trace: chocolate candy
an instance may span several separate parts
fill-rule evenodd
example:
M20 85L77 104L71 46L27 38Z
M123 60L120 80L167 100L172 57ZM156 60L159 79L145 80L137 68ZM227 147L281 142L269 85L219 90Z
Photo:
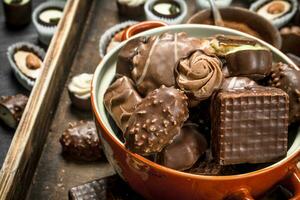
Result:
M221 84L223 79L223 75L221 70L222 68L222 64L218 57L209 54L202 51L198 50L193 52L188 56L179 60L178 64L175 68L176 82L179 88L183 90L189 98L189 106L194 107L200 102L210 97L214 91L218 89Z
M104 104L106 108L116 123L119 128L124 132L128 125L128 121L130 117L135 109L136 105L142 100L139 94L138 94L133 86L132 80L131 80L125 76L123 76L116 80L106 91L104 95Z
M2 96L0 99L0 119L7 125L12 128L16 128L20 120L28 100L28 97L21 94L18 94L14 96Z
M100 159L102 156L102 149L100 140L97 134L96 128L94 122L92 121L78 121L80 122L73 123L69 123L69 127L65 130L60 139L60 142L62 146L63 150L64 153L68 154L74 158L80 160L90 161L94 161Z
M296 122L300 120L300 71L297 70L284 63L278 63L273 66L269 82L269 85L272 86L279 88L285 91L289 96L289 102L290 100L289 109L289 119L290 123Z
M158 0L153 4L151 9L154 15L164 18L168 18L170 19L178 17L181 13L181 8L179 3L175 1L171 0Z
M252 80L246 77L232 77L224 79L224 80L221 87L222 90L227 90L225 91L231 90L242 89L249 88L253 87L258 86L255 81Z
M132 61L133 65L133 70L131 71L131 75L136 85L139 92L144 95L163 85L169 87L175 85L174 68L176 63L180 58L188 55L190 51L197 49L209 49L210 47L208 40L202 40L192 37L188 37L186 33L182 32L180 33L163 33L162 35L154 36L149 37L145 42L140 44L137 48L137 54L133 57Z
M159 152L166 146L171 143L180 132L181 127L188 117L187 98L182 91L173 88L162 86L162 87L151 92L139 103L130 118L128 123L128 127L124 135L126 147L133 152L143 155L151 155Z
M196 162L201 155L204 154L207 147L207 143L205 138L202 134L198 132L196 124L187 123L181 128L180 133L173 142L164 148L162 152L158 156L158 163L170 168L183 171L192 167Z
M212 149L214 157L220 165L226 165L244 163L260 163L277 161L286 155L287 151L288 116L289 107L288 95L280 89L269 87L255 87L240 90L220 91L214 98L211 111L213 113L212 118Z

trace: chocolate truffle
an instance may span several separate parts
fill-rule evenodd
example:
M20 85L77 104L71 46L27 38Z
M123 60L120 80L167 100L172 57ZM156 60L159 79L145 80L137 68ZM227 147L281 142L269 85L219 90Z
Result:
M10 27L15 28L19 28L24 26L30 23L31 18L31 14L32 6L31 0L3 0L3 5L6 22L6 24Z
M258 84L254 81L246 77L231 77L224 79L224 80L222 84L221 89L226 91L230 90L243 89L247 88L252 87L258 86Z
M167 18L174 18L178 17L181 13L181 8L178 2L171 0L157 0L152 6L151 10L153 13L154 14L160 17Z
M100 140L97 134L96 128L94 122L92 121L78 121L80 122L73 123L69 123L69 127L65 130L60 139L60 142L62 146L63 150L63 152L69 155L78 160L93 161L100 159L102 156L102 149Z
M133 152L143 155L151 155L159 152L170 143L172 143L175 138L180 132L181 127L188 117L187 98L183 92L175 88L163 86L151 92L139 103L131 116L128 123L128 126L124 135L126 147Z
M68 89L69 95L73 105L78 108L82 110L90 110L91 107L90 102L90 98L91 94L90 94L92 78L93 78L93 74L82 73L82 74L77 75L72 78L70 84L69 82Z
M221 91L215 95L211 109L212 114L212 148L213 156L220 165L226 165L246 163L261 163L277 161L285 156L287 152L288 115L289 107L288 95L281 89L270 87L254 87L239 90Z
M158 154L158 163L170 168L183 171L192 167L196 163L200 156L204 154L207 147L207 143L205 138L202 134L198 132L196 124L187 123L181 128L180 133L174 140L173 142L164 148L162 152Z
M275 64L274 64L270 78L269 83L270 86L276 87L281 89L285 91L289 96L289 122L291 123L295 122L300 121L300 71L297 70L286 64L280 62Z
M138 103L139 103L143 100L142 99L133 86L133 84L132 80L125 76L118 78L106 91L104 95L104 104L106 108L116 123L118 127L123 131L124 133L128 125L128 121L130 117L134 111Z
M179 33L164 33L160 35L150 37L144 42L139 45L136 50L137 54L133 57L132 62L133 69L131 72L131 76L135 83L139 92L144 95L157 88L163 85L170 87L175 85L174 68L176 63L179 59L188 55L190 51L197 49L203 49L207 50L210 46L208 40L202 40L192 37L188 37L186 33L183 32Z
M223 75L221 70L222 68L222 64L218 57L208 54L203 51L198 50L185 57L180 59L176 67L175 66L176 83L180 89L184 91L189 98L189 106L193 107L197 105L201 101L205 100L211 96L213 92L219 88L221 84L223 79Z
M59 22L63 15L63 9L56 7L48 7L40 12L38 16L38 22L45 26L56 26Z
M0 119L11 128L16 128L20 120L27 103L28 99L27 97L21 94L18 94L14 96L2 96L0 99Z

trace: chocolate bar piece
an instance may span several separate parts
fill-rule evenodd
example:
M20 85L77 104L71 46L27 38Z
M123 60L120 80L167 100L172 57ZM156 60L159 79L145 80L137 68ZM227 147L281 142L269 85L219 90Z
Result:
M213 155L219 164L224 165L247 163L262 163L276 161L286 156L287 150L288 117L289 109L289 103L288 96L283 90L270 87L255 87L240 90L226 91L220 91L214 98L214 102L211 110L212 114L212 147Z
M111 115L114 120L119 128L124 132L128 125L128 121L136 106L142 100L140 96L136 91L131 80L125 76L119 78L109 87L105 93L104 98L104 104L106 108Z
M11 128L16 128L20 120L28 100L28 97L21 94L18 94L14 96L2 96L0 99L0 119Z

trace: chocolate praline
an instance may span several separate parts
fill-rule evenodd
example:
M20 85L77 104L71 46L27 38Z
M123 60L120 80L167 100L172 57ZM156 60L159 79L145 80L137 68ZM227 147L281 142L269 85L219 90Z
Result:
M45 26L56 26L61 18L63 14L63 9L62 9L58 7L48 7L40 11L38 15L38 19L37 19L39 23Z
M167 18L174 18L178 17L181 13L181 8L178 2L171 0L158 0L153 4L151 9L154 14L160 17Z

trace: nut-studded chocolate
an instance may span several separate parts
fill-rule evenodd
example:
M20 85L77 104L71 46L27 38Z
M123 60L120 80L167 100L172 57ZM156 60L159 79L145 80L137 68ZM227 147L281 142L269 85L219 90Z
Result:
M65 130L60 139L60 142L62 146L63 150L63 152L69 155L78 160L93 161L100 159L102 156L102 149L100 140L98 135L96 129L95 125L93 121L78 121L80 122L73 123L69 123L69 127Z
M137 89L141 94L145 95L154 89L158 88L162 85L169 87L175 85L174 68L176 63L180 58L188 55L190 51L197 49L204 49L208 51L212 49L209 44L209 40L201 40L197 38L192 37L188 37L186 33L183 32L179 33L163 33L162 35L154 36L149 37L145 42L140 44L137 48L137 54L133 57L132 61L133 65L133 70L131 71L131 75L137 87Z
M115 81L106 91L104 95L104 104L106 108L116 123L119 128L124 132L128 124L128 121L131 115L134 111L137 104L142 100L139 94L138 94L133 86L132 80L125 76L122 76Z
M165 146L173 142L174 139L180 132L181 127L188 117L187 98L183 92L175 88L162 86L162 87L151 92L138 104L135 110L129 119L128 126L124 135L125 139L125 144L128 149L136 153L143 155L149 155L160 152Z
M212 142L212 150L214 157L220 165L226 165L246 163L260 163L277 161L285 156L287 152L288 115L289 106L288 95L281 89L270 87L254 87L239 90L221 91L214 97L212 105Z
M289 122L291 123L295 122L300 121L300 71L297 70L293 68L286 64L280 62L275 64L274 63L271 74L269 82L269 85L275 87L279 88L285 91L289 96L289 102L290 100L289 109Z
M222 64L220 60L216 56L205 53L204 51L196 50L186 57L180 59L176 67L175 66L176 83L180 89L184 90L189 99L189 106L194 107L200 102L210 97L213 92L219 88L221 84L223 79L223 75L221 70L222 68Z
M16 128L20 120L28 100L28 97L21 94L18 94L14 96L2 96L0 99L0 119L11 128Z
M204 154L207 147L207 142L205 138L197 129L197 124L187 123L181 128L180 133L174 140L173 142L164 148L162 152L158 154L158 163L170 168L183 171L192 167L197 161L202 154Z

